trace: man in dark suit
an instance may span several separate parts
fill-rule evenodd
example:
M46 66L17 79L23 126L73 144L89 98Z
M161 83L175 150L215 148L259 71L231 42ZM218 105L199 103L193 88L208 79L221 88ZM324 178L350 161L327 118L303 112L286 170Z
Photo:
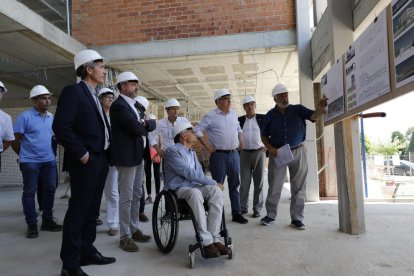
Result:
M117 87L120 92L120 95L110 108L110 117L112 129L111 164L117 167L119 176L119 190L120 194L119 203L120 237L120 242L119 247L127 252L134 252L138 251L138 247L134 241L143 242L150 240L151 237L142 233L138 227L139 221L139 205L142 194L143 174L144 174L143 165L144 139L148 132L155 129L155 120L146 120L145 116L137 110L138 105L135 99L138 93L140 81L134 73L130 72L123 72L117 76Z
M253 212L252 217L256 218L260 217L260 213L263 207L263 194L262 190L263 186L263 177L265 168L266 150L261 140L260 129L265 115L261 114L256 114L256 105L255 98L251 96L245 96L243 103L243 107L247 114L238 118L241 127L243 131L244 147L240 154L240 173L241 177L240 194L241 212L244 214L248 212L248 202L251 179L253 178L254 185L253 206Z
M107 264L115 262L115 258L102 256L93 244L96 238L96 221L99 211L104 185L108 170L108 161L106 153L108 149L110 128L96 94L96 86L104 82L106 73L103 58L100 54L92 50L83 50L75 55L74 62L77 76L81 77L82 81L75 85L68 86L63 89L58 102L53 125L53 130L57 138L64 147L67 158L67 165L70 177L71 195L63 226L62 246L60 256L63 262L62 275L87 275L79 266L94 264Z

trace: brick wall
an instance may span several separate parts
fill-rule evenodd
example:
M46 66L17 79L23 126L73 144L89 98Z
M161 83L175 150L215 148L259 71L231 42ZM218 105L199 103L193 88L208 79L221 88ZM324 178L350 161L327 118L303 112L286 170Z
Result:
M156 40L163 40L255 32L295 29L295 0L162 0L72 0L72 32L74 37L86 45L97 45L139 43Z

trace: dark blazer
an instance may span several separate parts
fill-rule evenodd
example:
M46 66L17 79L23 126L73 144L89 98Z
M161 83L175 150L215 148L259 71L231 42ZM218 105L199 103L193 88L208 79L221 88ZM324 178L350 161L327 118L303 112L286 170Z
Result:
M256 114L256 116L255 117L260 129L262 128L263 122L265 115L263 114ZM245 114L244 116L242 116L238 118L240 125L241 128L243 128L246 118Z
M92 154L100 154L104 152L105 136L105 126L94 99L85 83L82 81L75 85L68 86L64 88L59 98L55 115L52 127L57 139L63 146L67 155L73 159L78 160L88 152Z
M146 127L138 121L138 118L135 112L122 96L119 96L113 103L110 108L110 116L112 132L111 140L110 163L111 165L116 166L131 167L140 165L142 161L144 149L143 146L143 137L147 136L149 132L155 129L156 124L155 120L146 120Z

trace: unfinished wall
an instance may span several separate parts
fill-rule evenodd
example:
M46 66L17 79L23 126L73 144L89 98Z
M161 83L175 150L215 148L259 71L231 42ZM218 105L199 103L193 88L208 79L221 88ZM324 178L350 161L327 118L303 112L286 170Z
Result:
M150 41L233 34L253 32L260 32L291 29L295 29L295 0L289 0L166 0L162 1L156 0L72 0L72 33L74 37L84 44L96 46L100 45L134 43L140 43Z

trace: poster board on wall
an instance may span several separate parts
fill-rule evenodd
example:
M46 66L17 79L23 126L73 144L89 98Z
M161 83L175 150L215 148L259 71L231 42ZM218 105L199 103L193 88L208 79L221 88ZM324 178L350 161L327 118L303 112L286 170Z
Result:
M343 114L336 117L328 117L325 121L325 125L331 124L355 115L368 109L393 99L414 90L414 14L414 0L394 0L358 38L343 56L344 72L344 92L345 110ZM411 38L411 47L409 42Z
M393 34L394 54L393 56L395 65L394 70L395 74L396 88L399 88L414 81L414 0L394 0L392 3L392 16Z
M322 77L321 81L321 85L322 95L328 99L327 111L325 115L325 121L332 119L344 113L344 95L343 86L344 88L343 79L343 64L341 58L336 64L332 66L330 70Z

